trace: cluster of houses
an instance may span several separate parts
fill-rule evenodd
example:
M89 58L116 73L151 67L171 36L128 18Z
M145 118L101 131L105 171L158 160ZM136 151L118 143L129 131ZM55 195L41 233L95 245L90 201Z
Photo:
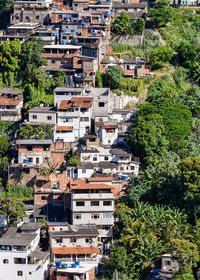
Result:
M44 67L49 74L53 75L59 71L65 72L66 76L65 88L54 88L54 105L50 107L43 104L29 110L27 119L23 118L23 92L6 88L0 90L0 121L19 122L22 127L40 127L44 125L50 128L51 133L42 139L26 138L17 134L12 144L12 160L8 170L8 182L34 187L34 203L26 205L29 218L27 222L11 228L0 238L0 280L20 279L57 280L93 280L98 269L98 265L108 250L113 238L114 214L114 199L126 191L130 177L138 177L140 160L132 155L127 144L127 136L131 131L136 112L130 109L128 105L132 97L114 95L109 88L95 88L95 74L97 70L104 72L110 66L116 65L124 69L124 76L138 78L148 73L148 69L145 69L145 61L140 59L116 59L111 56L113 49L109 46L111 17L125 11L135 20L139 17L145 17L147 10L147 3L137 0L121 1L101 0L19 0L13 2L13 10L7 30L0 32L0 43L13 40L17 38L23 43L36 35L45 42L43 56L48 62ZM44 218L48 220L47 226L49 249L45 250L41 246L44 233L39 222ZM70 162L69 157L79 161Z

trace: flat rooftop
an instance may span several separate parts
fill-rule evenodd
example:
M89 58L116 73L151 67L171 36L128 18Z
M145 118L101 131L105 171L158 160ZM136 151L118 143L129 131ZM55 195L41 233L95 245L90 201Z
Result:
M69 45L46 45L42 48L47 49L81 49L82 47L81 46Z
M69 265L67 266L70 266L69 268L57 268L57 271L60 272L72 273L72 274L76 273L77 274L84 274L86 273L95 267L96 267L96 264L87 264L83 263L85 264L82 263L75 268L71 268L71 264L72 263L65 263ZM64 265L64 262L63 263Z
M55 108L53 107L48 107L42 106L44 107L37 106L39 107L35 107L28 111L31 112L43 112L41 113L45 112L52 113L56 113L55 110Z
M37 234L31 233L25 233L20 230L20 228L15 227L11 227L0 239L0 245L8 245L23 246L27 246L36 238Z

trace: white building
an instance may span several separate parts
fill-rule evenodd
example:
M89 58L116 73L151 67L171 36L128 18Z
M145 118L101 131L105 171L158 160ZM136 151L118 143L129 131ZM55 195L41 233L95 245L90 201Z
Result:
M0 121L9 121L13 122L21 120L21 110L23 106L23 93L22 91L18 91L8 88L4 88L0 89Z
M57 103L58 108L57 117L57 125L54 136L57 141L57 139L61 140L61 139L65 142L74 142L80 138L84 137L86 133L90 132L91 126L92 108L92 104L93 98L89 97L72 97L71 100L62 100L61 102Z
M72 219L73 225L94 224L96 225L99 231L99 237L103 240L109 237L112 238L112 228L114 224L114 196L113 189L114 191L114 186L108 184L98 183L76 183L76 181L71 184L70 188L72 193L71 201Z
M41 224L30 223L28 224L23 224L20 228L15 227L11 227L0 239L0 280L15 280L19 279L24 280L44 280L48 278L49 270L49 253L43 251L39 248L40 236L40 230Z

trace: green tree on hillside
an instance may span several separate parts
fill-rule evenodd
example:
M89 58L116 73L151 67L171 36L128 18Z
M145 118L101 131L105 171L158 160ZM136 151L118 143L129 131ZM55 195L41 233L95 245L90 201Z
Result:
M120 83L122 80L123 76L123 72L122 68L114 66L112 66L107 68L105 74L104 72L102 79L103 77L103 83L104 87L109 87L111 89L116 89L118 88Z
M173 10L171 6L170 5L170 1L168 0L159 0L159 2L156 2L155 6L149 10L148 15L151 19L152 23L157 27L161 27L166 25L168 22L173 16Z

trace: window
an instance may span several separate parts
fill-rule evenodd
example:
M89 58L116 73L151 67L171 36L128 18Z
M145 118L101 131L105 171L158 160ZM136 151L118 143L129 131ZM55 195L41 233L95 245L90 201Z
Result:
M9 262L9 260L7 259L3 259L3 263L6 264L10 263Z
M99 219L100 215L96 213L92 214L91 213L91 218L95 220Z
M111 213L104 213L103 216L103 218L112 218L113 214Z
M103 118L99 118L99 122L103 122Z
M86 174L86 169L82 169L82 174Z
M63 239L61 238L56 238L56 243L62 243L63 241Z
M106 155L104 158L105 161L109 160L109 159Z
M40 16L38 15L37 14L36 19L39 20Z
M93 161L97 161L97 157L93 157Z
M41 200L47 200L47 197L45 196L41 196Z
M52 64L55 64L56 62L54 58L52 61Z
M29 21L30 19L27 15L25 18L26 21Z
M135 166L131 166L131 170L135 170Z
M109 225L103 225L102 228L103 230L107 230L111 229L111 226Z
M36 164L39 164L39 158L37 156L36 160Z
M120 167L120 171L123 171L125 169L122 167Z
M165 261L165 265L171 266L169 265L171 265L171 261Z
M99 107L104 107L105 106L104 102L99 102Z
M86 238L85 241L86 243L90 243L91 245L92 241L93 243L92 238Z
M72 237L71 239L70 237L70 242L72 243L76 243L76 238Z
M17 276L23 276L23 271L17 271Z
M26 259L24 258L14 258L14 264L26 264Z
M16 20L19 20L19 16L16 16Z
M33 120L34 119L37 119L37 115L32 115Z
M103 205L106 206L112 206L112 201L103 201Z
M74 214L74 219L81 219L81 214Z
M76 206L85 206L85 202L83 201L77 201L76 204Z
M32 146L27 146L27 151L32 151Z
M58 18L61 19L62 19L62 15L60 14Z
M99 201L91 201L91 206L99 206Z
M47 120L52 120L52 116L48 115L47 118Z
M81 117L80 120L81 121L83 122L86 121L84 122L89 121L89 117Z

